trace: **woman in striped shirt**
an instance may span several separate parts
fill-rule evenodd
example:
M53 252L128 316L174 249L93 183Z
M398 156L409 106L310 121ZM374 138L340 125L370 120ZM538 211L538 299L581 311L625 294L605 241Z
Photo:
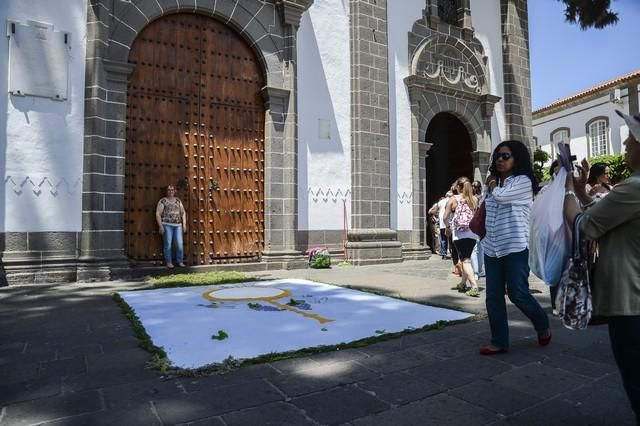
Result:
M492 355L507 351L509 346L509 333L505 297L505 289L509 298L532 322L537 332L539 345L546 346L551 340L548 316L529 292L528 278L530 269L528 263L529 212L538 183L534 175L530 154L525 145L518 141L506 141L499 144L494 151L486 189L486 235L482 242L485 255L486 289L486 305L492 335L491 344L480 349L481 355Z

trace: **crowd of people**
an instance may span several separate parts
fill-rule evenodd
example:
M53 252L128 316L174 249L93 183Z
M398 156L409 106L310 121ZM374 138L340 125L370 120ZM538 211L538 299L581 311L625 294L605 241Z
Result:
M484 184L469 181L467 177L458 177L447 194L428 210L438 228L433 234L442 259L452 259L454 266L453 273L462 277L456 289L476 298L479 294L478 278L486 273L486 306L492 340L479 350L482 355L495 355L509 351L509 333L505 295L531 322L537 334L537 341L540 346L549 346L552 336L548 315L529 291L529 222L530 208L540 188L532 167L531 156L525 145L518 141L506 141L499 144L493 152L489 174ZM618 112L628 125L629 135L624 144L626 149L625 160L633 171L629 178L612 186L609 167L605 162L589 165L586 159L567 173L563 208L567 229L575 229L598 250L589 254L597 259L592 279L593 316L608 324L611 347L623 380L624 387L640 426L640 291L640 114L631 116ZM487 234L481 239L469 229L468 216L474 214L482 202L486 211L484 226ZM550 167L552 179L563 165L558 159ZM551 295L553 303L558 289L552 287Z

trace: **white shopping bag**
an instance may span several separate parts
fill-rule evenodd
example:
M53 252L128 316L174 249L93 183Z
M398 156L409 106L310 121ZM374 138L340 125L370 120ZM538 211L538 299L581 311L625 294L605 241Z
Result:
M559 283L571 250L571 239L564 221L563 208L565 193L565 183L567 171L562 167L555 178L542 193L537 196L530 210L529 259L529 265L532 272L550 286L554 286Z

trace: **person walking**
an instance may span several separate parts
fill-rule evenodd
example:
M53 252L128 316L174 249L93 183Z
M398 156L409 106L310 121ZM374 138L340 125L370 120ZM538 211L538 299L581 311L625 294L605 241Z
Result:
M636 416L636 422L640 426L640 235L640 113L632 116L616 111L625 121L629 129L629 135L624 143L626 150L625 161L633 171L631 176L611 189L607 196L595 203L586 186L586 171L589 163L583 162L583 167L579 168L580 178L574 178L572 174L568 174L565 184L564 212L567 223L572 227L580 215L579 229L586 239L598 241L599 255L592 284L593 290L592 294L594 315L606 318L608 322L610 342L615 359L622 378L624 387ZM583 214L580 203L585 206L590 206Z
M450 274L462 277L462 266L459 260L459 257L457 249L453 242L453 239L455 235L455 229L448 235L446 233L446 226L452 227L453 221L453 216L449 216L449 218L444 217L445 230L445 234L447 238L449 249L451 254L451 258L454 268ZM456 182L451 185L450 193L452 195L448 198L447 203L448 204L450 200L458 194Z
M168 185L166 191L166 196L159 200L157 204L155 216L159 228L159 232L163 238L163 251L165 264L169 269L174 268L172 261L172 247L175 243L176 253L176 260L179 267L185 267L183 260L184 255L183 244L183 233L187 230L186 212L180 200L175 195L176 191L174 186Z
M478 242L474 247L471 257L471 261L472 265L475 275L476 281L480 278L485 276L484 267L484 252L482 248L482 244ZM479 207L482 201L482 197L483 187L481 182L476 180L472 183L473 193L478 201L478 205Z
M464 176L456 180L456 187L458 194L450 198L447 204L445 212L446 234L453 237L453 242L456 248L461 266L461 280L457 287L458 291L463 292L467 295L473 297L479 297L479 289L471 263L471 255L478 239L478 238L469 228L469 224L475 211L478 207L478 200L473 194L473 190L470 180ZM467 288L467 283L471 284L471 288ZM454 217L451 221L447 220L452 216Z
M482 242L485 255L486 285L486 305L491 331L491 343L479 349L481 355L493 355L508 351L509 345L509 333L505 294L505 289L508 297L531 321L537 333L539 346L548 346L552 337L547 316L545 312L529 291L528 275L530 271L528 263L529 213L534 194L538 188L532 165L530 153L523 143L510 139L499 144L493 152L490 174L486 182L486 235Z

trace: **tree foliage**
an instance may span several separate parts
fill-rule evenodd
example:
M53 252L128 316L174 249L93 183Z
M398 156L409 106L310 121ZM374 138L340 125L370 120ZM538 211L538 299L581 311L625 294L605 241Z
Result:
M611 0L558 0L565 4L565 17L567 21L574 24L577 22L582 30L586 30L593 27L597 29L601 29L617 23L619 19L618 14L611 9Z
M545 174L545 167L544 165L548 162L550 158L550 154L543 150L538 148L534 151L533 158L533 163L534 173L538 182L544 182L542 181L547 180Z

